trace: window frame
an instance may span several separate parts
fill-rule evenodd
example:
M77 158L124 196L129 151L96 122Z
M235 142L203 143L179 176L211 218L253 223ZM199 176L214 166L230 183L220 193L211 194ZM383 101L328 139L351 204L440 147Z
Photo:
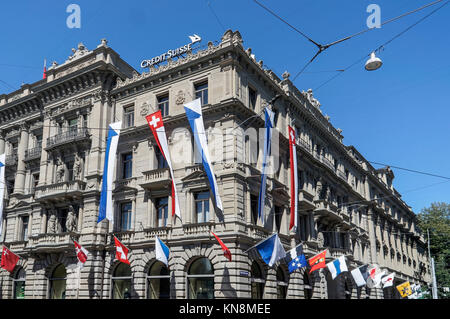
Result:
M132 201L124 201L119 204L120 214L120 231L131 231L132 229L133 206L133 205ZM127 214L128 214L127 218L126 216L127 228L124 228L124 215ZM125 212L124 209L125 205L130 205L130 209Z
M209 91L208 93L209 87L209 83L207 79L200 81L194 83L194 93L195 99L200 98L201 100L201 105L207 105L209 101ZM205 97L206 94L206 99Z
M169 115L170 107L169 93L168 92L157 96L157 106L160 111L161 111L161 115L163 118Z
M206 223L210 221L211 213L211 207L210 203L211 195L208 189L203 191L198 191L193 194L194 198L193 203L194 201L194 219L196 223ZM197 209L197 204L198 202L202 202L202 212L201 214L202 218L200 221L198 217L199 213ZM207 194L209 198L203 199L199 199L196 197L203 194ZM205 203L207 204L208 208L208 210L206 214L205 207Z
M123 108L123 116L124 128L128 128L136 126L135 125L135 106L133 102L132 104L124 105Z
M127 179L132 178L133 174L133 152L128 152L124 153L121 153L121 175L122 179ZM130 159L126 159L126 155L127 156L129 155L131 156ZM126 172L129 172L129 176L127 176Z

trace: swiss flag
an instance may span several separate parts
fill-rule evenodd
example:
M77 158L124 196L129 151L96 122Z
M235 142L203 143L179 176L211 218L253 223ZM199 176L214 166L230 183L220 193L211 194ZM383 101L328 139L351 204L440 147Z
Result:
M75 241L72 242L74 242L76 254L79 262L79 266L83 266L87 259L88 253L89 255L88 251Z
M318 269L327 267L326 266L325 259L327 250L326 250L322 252L307 260L309 264L311 267L309 274L310 273Z
M230 251L227 247L218 236L211 231L211 232L217 240L221 246L224 252L224 256L231 262L232 258L231 256L232 256Z
M124 263L130 264L130 263L127 258L128 256L129 249L125 246L114 236L115 245L116 251L116 258L120 261Z
M0 266L5 269L11 273L14 269L20 257L15 254L3 245L3 249L1 259L1 264Z

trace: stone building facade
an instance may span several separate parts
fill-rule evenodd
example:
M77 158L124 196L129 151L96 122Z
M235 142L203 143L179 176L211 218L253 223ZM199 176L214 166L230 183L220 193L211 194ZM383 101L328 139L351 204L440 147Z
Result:
M326 269L309 274L303 269L290 274L282 261L270 269L250 247L274 232L278 232L286 251L302 242L307 258L327 248L327 261L345 254L350 270L366 263L376 263L384 270L396 273L396 284L405 280L426 285L431 279L423 235L417 228L415 215L393 186L394 173L389 168L375 169L354 147L343 145L342 130L333 127L311 90L300 92L292 83L287 72L280 78L256 59L250 48L245 50L240 32L227 30L218 43L212 43L140 74L111 49L104 38L94 50L88 50L82 43L61 66L54 62L47 72L47 78L0 97L0 153L6 153L6 191L1 241L21 258L13 273L0 270L0 297L5 298L343 298L398 298L393 289L356 288L349 273L344 273L333 281ZM207 177L196 155L194 142L182 104L201 97L204 120L224 211L215 210L210 194ZM274 146L279 164L273 173L268 175L264 226L256 217L262 154L258 133L265 123L260 113L278 93L281 97L271 107L275 114L277 142ZM115 209L115 224L97 220L108 124L119 120L123 122L118 146L113 198ZM162 109L182 213L182 220L171 218L170 174L144 117L158 109ZM299 219L297 232L289 231L290 189L288 124L296 128L299 187ZM154 243L156 234L170 247L169 269L155 261ZM116 260L113 234L130 249L130 267ZM84 267L79 270L72 240L76 240L91 253ZM231 250L233 261L228 262L210 231L217 234Z

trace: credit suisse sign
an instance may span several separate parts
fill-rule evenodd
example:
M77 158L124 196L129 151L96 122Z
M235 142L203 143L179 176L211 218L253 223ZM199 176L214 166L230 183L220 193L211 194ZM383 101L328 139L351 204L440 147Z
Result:
M184 45L175 49L171 49L166 52L162 54L152 58L153 59L143 60L141 63L141 67L144 68L150 67L159 63L163 62L169 58L177 57L192 50L192 45L197 42L201 42L201 37L195 34L193 36L189 36L191 43L187 44Z

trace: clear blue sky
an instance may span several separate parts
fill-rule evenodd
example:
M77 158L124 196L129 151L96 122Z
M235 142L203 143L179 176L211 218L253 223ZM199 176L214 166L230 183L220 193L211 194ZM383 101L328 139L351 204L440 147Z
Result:
M89 1L83 0L29 1L2 1L0 5L0 95L19 88L22 82L31 83L41 79L43 59L47 57L48 65L54 60L61 64L71 53L71 48L82 42L90 49L95 48L103 37L107 38L111 47L140 72L139 62L145 58L150 58L177 46L189 42L187 36L197 32L203 39L203 43L220 39L225 29L239 30L243 36L245 48L251 47L256 57L280 76L286 69L294 76L315 52L313 45L250 0L136 1ZM384 63L382 68L373 72L364 71L363 61L313 93L321 102L323 112L329 115L334 126L343 129L344 143L355 147L369 160L450 177L450 123L450 65L449 52L450 8L449 4L387 46L380 56ZM328 43L366 28L367 6L373 2L381 6L381 20L385 21L426 4L432 0L301 0L297 1L259 0L317 42ZM342 69L361 58L434 9L439 4L338 45L322 53L295 82L300 90L316 88L336 73L323 71ZM429 186L446 180L394 169L395 177L394 186L403 194L403 198L416 212L436 201L450 202L450 182ZM81 29L68 29L66 8L71 2L81 6Z

